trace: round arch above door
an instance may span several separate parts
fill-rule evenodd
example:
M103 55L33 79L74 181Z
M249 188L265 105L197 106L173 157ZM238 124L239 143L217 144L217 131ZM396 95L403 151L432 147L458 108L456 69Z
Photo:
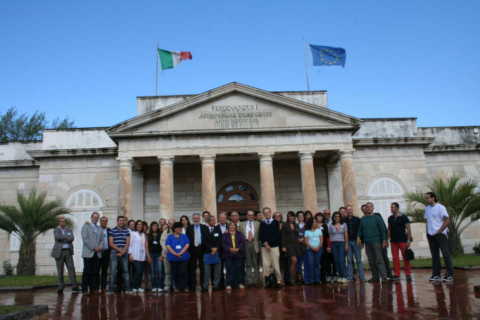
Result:
M224 212L238 211L242 220L245 220L246 211L250 209L253 210L258 211L259 207L258 199L259 200L256 190L249 184L244 182L239 181L235 181L229 183L225 185L218 191L217 196L217 212L226 211Z

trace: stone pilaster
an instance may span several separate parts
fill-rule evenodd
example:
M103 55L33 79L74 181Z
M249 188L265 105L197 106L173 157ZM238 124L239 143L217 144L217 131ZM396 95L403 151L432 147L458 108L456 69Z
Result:
M301 177L303 197L304 201L304 210L310 210L314 214L318 211L317 194L315 177L315 173L313 161L313 152L302 152L299 155L300 157Z
M160 213L160 217L168 219L174 218L174 187L173 164L173 157L169 156L163 156L159 157L160 165L160 184L159 193L160 205L159 209Z
M144 174L141 166L134 164L132 167L132 203L131 207L132 213L132 219L138 220L139 219L145 220L144 211Z
M273 153L259 153L260 161L260 177L261 199L261 209L264 207L270 207L273 213L276 211L276 201L275 186L273 168L273 161L272 157Z
M216 216L217 212L216 189L215 164L215 156L213 155L206 156L202 155L201 157L202 173L202 204L203 210L208 210L211 214Z
M343 190L341 170L340 162L338 157L331 162L327 164L328 184L329 206L332 211L338 210L344 204L343 195Z
M353 151L349 150L347 151L340 151L340 158L341 172L343 192L343 197L344 205L351 205L353 208L355 213L359 213L358 201L356 187L356 183L355 174L353 168Z
M119 214L127 217L131 217L132 213L132 169L133 159L120 159L119 164Z

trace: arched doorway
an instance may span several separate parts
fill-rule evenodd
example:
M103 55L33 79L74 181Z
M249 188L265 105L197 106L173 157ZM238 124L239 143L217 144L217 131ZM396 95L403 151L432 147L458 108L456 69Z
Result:
M238 211L242 220L245 220L246 211L250 209L257 211L259 207L257 193L254 188L250 185L246 183L237 181L226 184L222 187L217 194L217 211L219 212L224 211L229 212L234 211Z

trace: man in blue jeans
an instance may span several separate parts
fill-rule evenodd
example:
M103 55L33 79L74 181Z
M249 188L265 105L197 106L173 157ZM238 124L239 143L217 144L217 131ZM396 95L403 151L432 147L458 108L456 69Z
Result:
M348 227L349 243L349 247L347 263L347 280L351 281L355 279L354 274L354 270L356 265L356 271L361 281L365 281L365 277L363 265L362 261L361 250L357 243L358 239L358 232L360 224L360 218L354 216L353 212L353 208L350 204L346 208L347 216L345 222Z
M125 223L125 217L121 216L117 216L117 226L109 231L109 244L111 248L110 264L111 268L111 272L110 287L107 293L111 293L117 290L117 277L118 265L120 265L122 276L124 290L128 293L130 293L130 281L128 269L128 250L130 239L130 232Z

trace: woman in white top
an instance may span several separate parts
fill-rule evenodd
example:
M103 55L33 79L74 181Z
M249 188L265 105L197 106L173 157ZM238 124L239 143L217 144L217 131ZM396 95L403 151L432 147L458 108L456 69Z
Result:
M323 251L323 236L321 227L315 219L312 222L311 228L305 231L305 242L307 249L305 260L304 271L304 281L306 285L312 284L316 284L320 283L321 260Z
M137 220L135 224L135 231L132 231L130 235L129 256L129 260L133 265L133 271L132 288L133 292L141 292L145 291L141 288L141 283L143 276L146 261L151 262L151 258L149 252L148 246L148 242L145 233L142 231L144 230L143 221Z

